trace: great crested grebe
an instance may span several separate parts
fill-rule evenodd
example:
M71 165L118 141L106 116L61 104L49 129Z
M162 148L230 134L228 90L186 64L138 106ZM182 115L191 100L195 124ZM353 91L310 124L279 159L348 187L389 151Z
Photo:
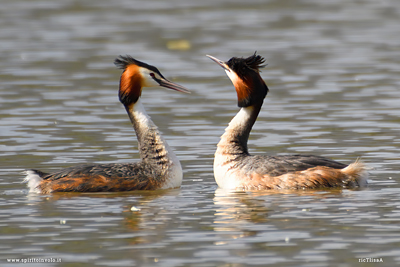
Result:
M163 86L181 92L190 93L187 89L166 79L157 68L137 60L127 55L116 58L114 64L123 71L120 79L119 90L119 101L124 105L136 133L141 161L133 163L109 164L87 164L66 168L49 174L36 170L27 170L25 179L31 192L46 194L56 192L92 192L146 190L165 189L179 187L182 181L182 170L180 162L144 109L140 99L143 87Z
M232 190L292 189L313 189L329 187L348 187L363 186L367 184L368 173L363 163L358 160L348 165L319 156L309 155L285 155L279 156L257 155L249 155L247 144L250 132L257 118L266 96L269 90L259 73L259 69L264 67L264 59L260 56L255 54L247 58L240 58L234 57L225 62L214 57L208 56L223 68L235 87L238 99L238 105L241 109L231 121L217 146L214 161L214 176L219 187Z

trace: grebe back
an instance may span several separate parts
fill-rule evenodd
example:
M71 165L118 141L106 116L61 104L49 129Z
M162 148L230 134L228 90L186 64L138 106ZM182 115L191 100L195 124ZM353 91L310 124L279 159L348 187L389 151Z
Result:
M353 187L366 185L368 174L363 163L358 160L348 165L319 156L309 155L287 155L279 156L257 155L249 155L247 144L250 132L257 118L269 89L260 75L260 68L264 67L264 59L260 56L255 54L247 58L240 58L234 57L225 62L214 57L208 56L223 68L235 87L238 99L238 105L241 109L231 121L217 146L214 161L214 176L219 187L234 190L294 189L312 189L328 187Z
M172 188L180 186L182 181L182 170L181 165L175 154L161 135L158 129L146 112L140 100L143 87L161 86L181 92L190 93L187 89L166 79L157 68L137 60L127 55L118 57L113 63L124 71L120 77L119 94L120 102L124 105L136 133L141 161L132 163L110 164L88 164L70 167L49 174L36 170L27 170L25 179L31 192L46 194L56 192L95 192L116 191L149 190Z

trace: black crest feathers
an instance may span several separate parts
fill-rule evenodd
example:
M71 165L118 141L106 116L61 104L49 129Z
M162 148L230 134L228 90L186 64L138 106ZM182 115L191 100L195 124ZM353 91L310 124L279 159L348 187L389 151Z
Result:
M267 86L261 77L259 73L261 68L266 66L264 58L259 55L255 53L249 57L245 58L241 58L233 57L228 61L226 63L231 70L231 71L235 72L241 82L234 83L238 96L238 107L245 107L253 105L258 103L262 103L267 94L269 90Z
M121 55L115 59L114 62L114 63L119 69L126 70L126 68L130 65L134 65L148 69L158 74L162 77L164 78L163 76L156 67L153 66L140 61L133 58L129 55L126 55L124 56Z
M242 58L232 57L227 63L227 64L231 70L232 69L240 78L245 79L247 75L249 70L252 70L258 72L260 71L260 69L266 66L265 61L266 60L255 52L254 54L246 58Z

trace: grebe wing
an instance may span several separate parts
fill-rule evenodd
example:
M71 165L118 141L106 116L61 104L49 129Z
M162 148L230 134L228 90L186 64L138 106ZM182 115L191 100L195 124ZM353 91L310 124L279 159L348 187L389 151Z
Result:
M123 164L111 164L81 165L63 169L57 172L52 173L42 177L43 181L39 186L43 193L56 192L93 192L145 190L152 190L159 187L159 177L152 172L150 167L141 161L137 163Z
M137 163L121 164L87 164L81 165L65 168L55 172L51 173L45 173L35 170L34 171L45 180L49 180L53 181L67 177L77 177L84 176L88 177L93 176L102 176L107 178L111 178L134 177L140 174L146 169L142 161Z
M281 156L254 156L257 158L255 160L260 162L253 165L257 170L258 173L264 173L273 176L277 176L285 174L291 172L307 170L307 169L319 166L323 166L328 167L335 169L342 169L348 166L347 165L330 159L319 156L309 155L283 155Z

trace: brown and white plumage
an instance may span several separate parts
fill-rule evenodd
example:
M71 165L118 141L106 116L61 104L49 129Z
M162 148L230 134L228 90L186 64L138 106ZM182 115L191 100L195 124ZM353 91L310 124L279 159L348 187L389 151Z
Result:
M257 118L269 89L261 77L259 71L264 65L264 59L260 56L255 54L247 58L240 58L234 57L225 62L214 57L208 56L223 68L235 87L238 99L238 105L241 109L231 121L217 146L214 161L214 175L219 187L228 189L239 190L290 189L296 189L334 187L341 187L346 186L350 187L366 185L368 174L364 165L360 160L348 165L322 157L311 155L288 155L280 156L258 155L249 155L247 144L250 132Z
M28 170L25 180L31 192L46 194L56 192L103 192L162 189L180 187L182 180L182 169L179 161L173 151L161 135L158 129L146 112L140 100L143 87L161 86L182 92L190 92L183 87L167 80L155 67L134 59L129 56L120 56L114 61L115 65L123 70L120 80L119 97L127 112L137 135L141 162L118 164L88 164L70 167L49 174L36 170Z

